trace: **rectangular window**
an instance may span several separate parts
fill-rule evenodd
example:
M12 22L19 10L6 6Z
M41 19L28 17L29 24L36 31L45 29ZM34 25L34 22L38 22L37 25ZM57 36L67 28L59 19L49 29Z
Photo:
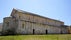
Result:
M22 28L24 28L24 24L22 24Z

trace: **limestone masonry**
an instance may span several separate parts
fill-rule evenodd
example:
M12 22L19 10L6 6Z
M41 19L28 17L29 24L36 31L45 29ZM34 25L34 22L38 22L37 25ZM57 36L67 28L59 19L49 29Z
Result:
M64 25L64 22L57 20L46 17L41 16L36 14L24 11L17 9L13 9L11 14L10 17L5 17L3 21L3 29L2 30L3 34L56 34L65 33L69 33L68 30L68 26Z

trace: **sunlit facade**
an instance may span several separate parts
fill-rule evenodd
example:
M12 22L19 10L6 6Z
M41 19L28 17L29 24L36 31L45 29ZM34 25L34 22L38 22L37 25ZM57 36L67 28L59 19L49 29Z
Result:
M24 11L17 9L13 9L10 17L5 17L3 21L3 32L6 33L8 32L10 34L55 34L64 33L68 33L68 31L67 26L64 26L64 22L57 20L46 17L41 16L36 14Z

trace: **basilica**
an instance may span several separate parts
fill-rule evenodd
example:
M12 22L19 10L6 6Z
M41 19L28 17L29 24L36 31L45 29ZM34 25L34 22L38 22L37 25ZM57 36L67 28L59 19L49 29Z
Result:
M2 30L3 34L59 34L64 33L62 34L68 33L68 26L63 24L65 23L64 22L57 20L46 17L39 15L29 12L18 9L16 9L14 8L11 13L10 17L5 17L3 20L3 26Z

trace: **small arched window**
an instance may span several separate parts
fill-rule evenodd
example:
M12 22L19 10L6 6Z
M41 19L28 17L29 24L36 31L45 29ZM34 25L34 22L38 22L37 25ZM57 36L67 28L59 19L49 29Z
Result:
M19 20L20 18L22 16L19 16Z

